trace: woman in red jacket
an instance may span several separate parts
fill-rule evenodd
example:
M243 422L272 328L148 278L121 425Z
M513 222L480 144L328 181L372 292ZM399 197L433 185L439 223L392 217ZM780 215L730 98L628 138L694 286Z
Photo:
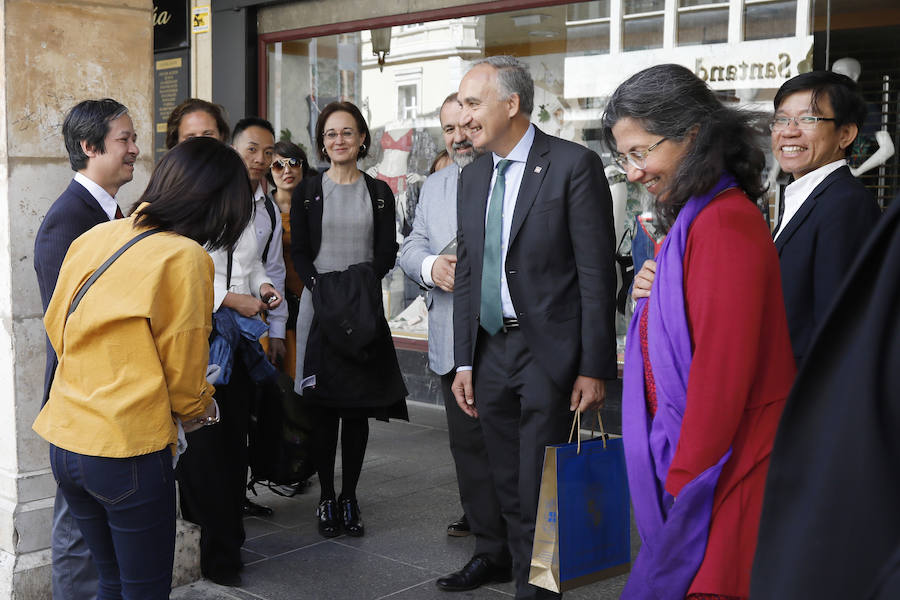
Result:
M703 81L679 65L660 65L631 76L611 97L602 120L605 139L630 181L642 183L655 198L656 221L669 231L659 252L652 295L638 302L628 335L623 398L623 426L629 481L642 547L621 598L747 598L766 474L775 432L795 371L788 333L777 257L772 238L754 201L764 193L761 176L765 161L749 122L752 115L723 106Z

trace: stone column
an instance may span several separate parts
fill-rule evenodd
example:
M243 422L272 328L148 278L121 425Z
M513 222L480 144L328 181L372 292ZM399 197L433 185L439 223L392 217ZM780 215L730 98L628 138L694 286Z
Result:
M49 468L47 444L30 429L40 407L45 356L41 305L33 264L33 239L44 214L72 177L61 134L61 125L66 111L78 101L89 98L113 97L128 106L138 133L138 145L142 148L133 182L123 187L117 199L126 212L144 189L152 166L152 0L67 0L52 3L41 0L0 0L0 108L0 254L0 472L0 599L50 599L50 528L55 485Z

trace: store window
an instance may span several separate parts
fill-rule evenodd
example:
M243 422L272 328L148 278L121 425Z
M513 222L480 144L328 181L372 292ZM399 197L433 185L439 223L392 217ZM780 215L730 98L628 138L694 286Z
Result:
M388 48L368 30L306 38L286 36L266 44L265 113L278 129L279 135L305 147L314 163L311 141L319 112L327 103L341 98L359 105L372 133L372 147L359 168L389 183L396 199L398 244L410 232L422 184L436 155L444 147L438 116L443 99L456 88L474 60L497 54L514 54L528 64L536 84L532 122L547 133L588 146L599 153L607 166L613 161L600 141L600 120L609 95L628 76L649 65L672 61L684 65L706 81L726 102L771 111L771 100L781 83L795 74L812 49L812 36L795 36L797 1L733 0L729 3L709 0L595 0L391 26ZM383 282L385 304L395 336L427 339L427 315L422 290L396 268ZM627 253L636 218L649 204L640 186L626 183L622 174L611 167L606 174L616 199L615 222L619 251ZM730 15L744 16L748 30L763 26L753 19L765 19L767 31L781 31L779 42L757 41L727 43ZM389 50L383 66L372 50ZM672 25L674 36L664 36L664 22ZM620 316L620 333L624 334L625 320Z
M796 22L797 0L745 0L744 15L744 40L756 40L789 37L794 34Z
M679 46L688 45L720 43L727 42L729 9L728 3L717 0L679 0L677 23L677 42Z
M664 33L663 35L665 0L624 0L623 9L624 16L622 37L624 50L628 51L659 48L663 47Z
M579 54L608 54L610 50L610 5L609 0L594 0L592 1L567 6L566 24L567 38L566 51L568 55Z

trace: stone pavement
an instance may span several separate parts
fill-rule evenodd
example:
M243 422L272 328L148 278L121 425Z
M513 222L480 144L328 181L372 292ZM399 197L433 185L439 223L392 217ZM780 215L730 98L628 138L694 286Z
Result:
M514 584L496 584L468 592L444 593L435 587L436 578L463 567L474 550L473 538L448 538L445 526L460 516L456 478L450 454L443 407L410 402L410 423L371 421L370 438L358 494L367 534L361 538L342 536L326 540L318 535L314 515L319 493L316 481L304 494L287 499L261 489L258 501L275 509L274 517L245 519L246 537L242 588L223 588L205 580L173 590L171 600L373 600L387 598L394 600L500 600L514 597ZM622 576L567 592L564 598L602 600L618 598L627 577ZM633 543L637 548L637 534L632 530Z

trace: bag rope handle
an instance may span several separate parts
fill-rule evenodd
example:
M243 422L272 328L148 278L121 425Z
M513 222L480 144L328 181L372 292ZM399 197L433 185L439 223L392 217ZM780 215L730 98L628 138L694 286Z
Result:
M573 440L573 436L577 441L577 454L580 454L581 444L580 433L580 419L581 411L576 410L573 420L568 440L570 444ZM608 435L605 431L605 429L598 409L596 413L600 431L600 435L604 449L607 449L607 443ZM594 439L595 435L594 423L592 421L591 430L591 439Z

